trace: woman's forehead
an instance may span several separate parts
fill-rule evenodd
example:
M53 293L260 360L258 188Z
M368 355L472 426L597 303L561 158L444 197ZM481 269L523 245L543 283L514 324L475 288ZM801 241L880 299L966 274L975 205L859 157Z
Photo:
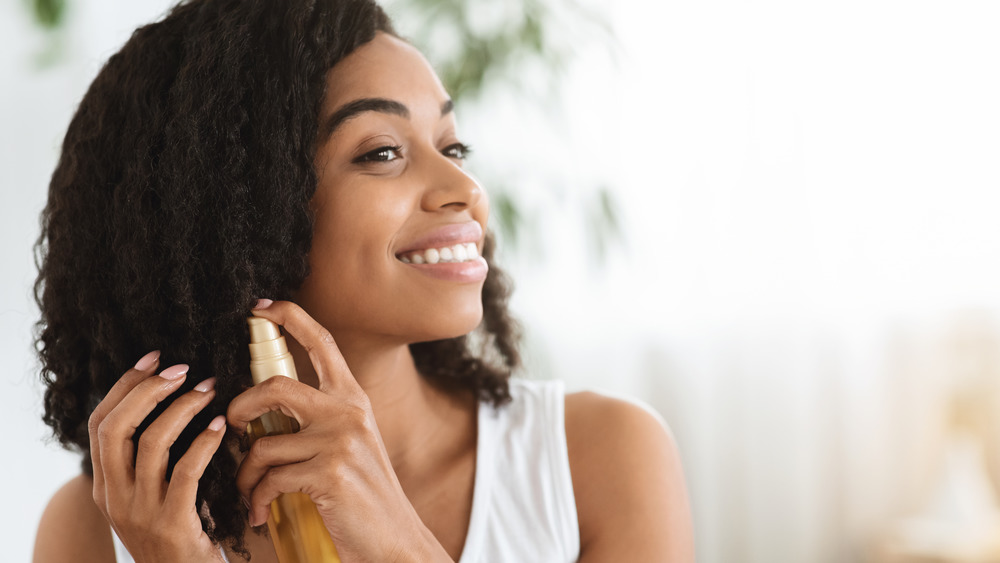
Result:
M322 114L327 116L343 105L359 99L370 98L380 98L396 100L408 106L428 104L436 108L449 97L433 69L420 52L411 45L391 35L379 32L373 40L361 46L332 68L327 75L327 92L323 103Z

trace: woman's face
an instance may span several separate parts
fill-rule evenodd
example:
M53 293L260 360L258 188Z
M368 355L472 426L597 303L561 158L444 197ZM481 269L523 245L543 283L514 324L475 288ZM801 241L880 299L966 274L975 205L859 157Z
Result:
M488 200L480 185L463 169L464 146L460 143L449 97L427 61L413 47L390 35L381 33L332 68L327 77L327 91L320 114L319 142L315 163L319 182L312 204L316 215L310 260L311 271L295 300L339 339L361 337L408 343L448 338L468 333L480 322L482 314L481 293L488 266L479 255L487 225Z

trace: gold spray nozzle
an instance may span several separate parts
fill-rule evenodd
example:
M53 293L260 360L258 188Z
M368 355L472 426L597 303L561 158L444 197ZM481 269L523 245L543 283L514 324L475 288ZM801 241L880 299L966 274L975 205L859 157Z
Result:
M281 337L280 330L276 324L266 319L258 317L249 317L247 321L249 325L251 343L258 343L276 339Z

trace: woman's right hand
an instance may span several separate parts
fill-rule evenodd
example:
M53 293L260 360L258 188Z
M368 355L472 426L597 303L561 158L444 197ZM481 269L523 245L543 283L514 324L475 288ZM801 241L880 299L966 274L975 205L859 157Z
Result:
M219 415L195 439L188 450L176 463L170 481L166 480L169 449L194 416L211 402L214 395L214 378L207 379L177 399L149 425L138 441L138 451L133 465L134 446L132 438L137 428L159 403L176 390L187 377L188 365L174 365L153 376L158 366L159 352L150 352L121 377L94 411L89 420L89 431L93 472L93 495L96 504L137 563L166 561L205 562L222 562L220 551L203 531L196 504L198 481L221 442L225 431L225 418Z

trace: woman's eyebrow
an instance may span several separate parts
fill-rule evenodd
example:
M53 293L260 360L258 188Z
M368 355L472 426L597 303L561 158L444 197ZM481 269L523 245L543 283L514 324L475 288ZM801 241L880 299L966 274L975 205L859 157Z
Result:
M395 115L409 119L410 115L409 109L403 104L397 101L383 98L363 98L346 103L333 113L326 121L323 127L321 139L325 140L329 138L340 125L364 112L373 111ZM441 113L442 117L453 111L454 107L453 101L449 99L444 102L441 107Z

